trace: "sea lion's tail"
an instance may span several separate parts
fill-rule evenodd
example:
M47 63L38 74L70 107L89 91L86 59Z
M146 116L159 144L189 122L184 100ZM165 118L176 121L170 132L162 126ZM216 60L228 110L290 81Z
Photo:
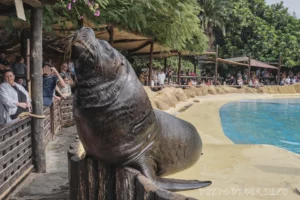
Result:
M180 191L196 189L206 187L212 184L212 182L211 181L207 181L189 180L171 179L161 178L157 177L156 180L152 180L156 183L157 186L166 190L173 191Z

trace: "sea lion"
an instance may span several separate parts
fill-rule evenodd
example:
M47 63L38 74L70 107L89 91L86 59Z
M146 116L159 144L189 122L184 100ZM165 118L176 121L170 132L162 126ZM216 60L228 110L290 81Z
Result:
M161 188L172 191L176 191L193 189L205 187L211 184L211 181L181 180L160 178L160 177L183 170L191 166L197 161L201 154L202 150L202 143L199 135L194 126L187 122L172 116L164 112L152 108L150 101L143 87L139 81L129 62L117 51L109 45L106 41L98 40L95 36L94 31L90 28L82 28L74 34L70 40L69 49L71 49L71 58L75 66L76 80L76 91L74 95L73 110L75 120L79 137L82 143L87 155L97 159L105 163L119 166L135 168Z

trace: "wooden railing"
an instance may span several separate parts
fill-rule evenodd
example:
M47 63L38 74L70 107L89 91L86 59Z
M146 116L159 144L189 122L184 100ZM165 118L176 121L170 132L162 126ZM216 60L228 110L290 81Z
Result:
M27 118L23 119L16 122L12 122L6 125L0 129L0 199L2 199L21 179L31 171L33 167L32 162L32 149L31 126L31 118Z
M3 199L16 185L20 183L25 176L32 171L33 167L32 162L32 138L31 117L26 118L21 120L15 120L11 122L0 127L0 199ZM72 104L73 100L71 96L65 100L59 101L55 101L51 107L44 107L44 114L46 117L44 120L44 142L45 148L49 142L57 133L61 128L72 125L74 124L72 111L74 106Z

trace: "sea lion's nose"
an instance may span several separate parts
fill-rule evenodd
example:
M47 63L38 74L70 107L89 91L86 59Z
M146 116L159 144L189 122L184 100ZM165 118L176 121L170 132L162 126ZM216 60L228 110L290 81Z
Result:
M80 32L87 34L94 34L94 32L92 28L86 27L82 27L80 30Z

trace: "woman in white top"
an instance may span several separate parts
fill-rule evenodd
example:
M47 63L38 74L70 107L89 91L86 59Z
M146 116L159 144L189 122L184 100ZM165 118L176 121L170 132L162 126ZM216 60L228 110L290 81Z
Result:
M23 86L14 82L15 76L12 71L5 71L4 76L5 82L1 84L0 89L0 97L3 104L7 110L8 114L9 114L11 119L16 119L20 113L25 112L31 111L31 99L30 99L27 91L25 90Z
M158 79L159 85L164 85L164 83L166 76L165 78L165 73L162 71L160 71L158 75Z

